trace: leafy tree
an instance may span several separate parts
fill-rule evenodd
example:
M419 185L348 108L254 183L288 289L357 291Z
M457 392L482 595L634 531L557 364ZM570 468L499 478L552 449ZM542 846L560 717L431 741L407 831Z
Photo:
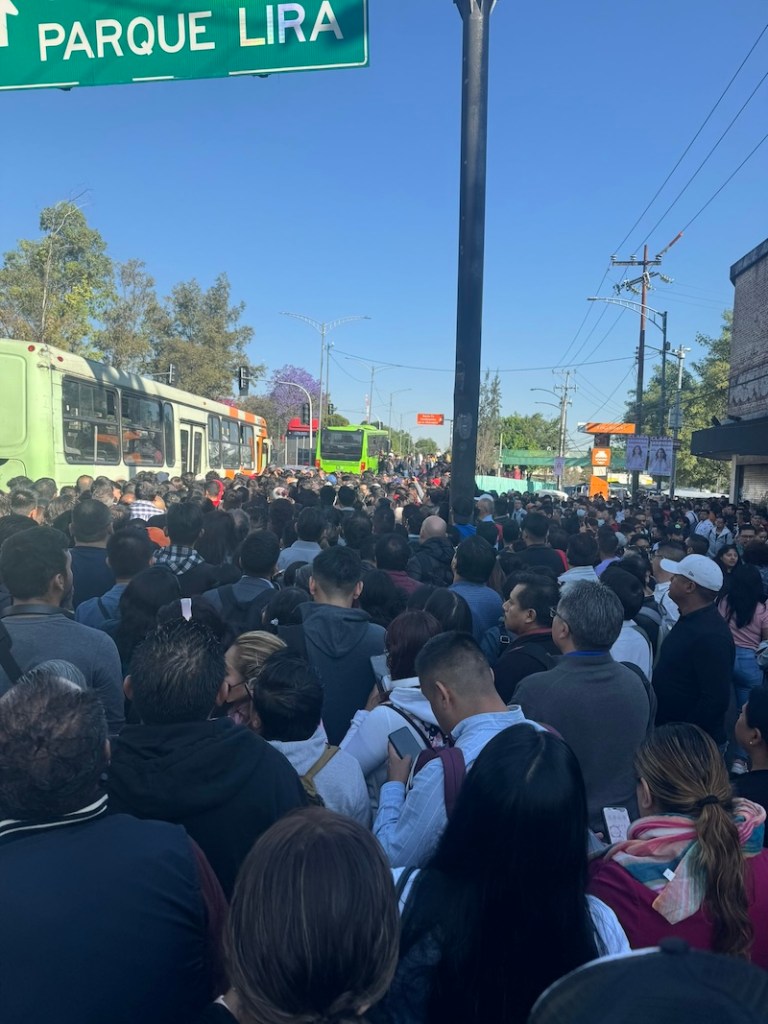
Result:
M100 358L117 368L140 372L151 359L152 351L153 329L158 320L159 312L154 280L147 271L143 260L133 259L115 266L115 287L113 295L103 311L101 319L101 328L96 332L95 342Z
M434 439L428 437L426 438L422 438L416 441L414 449L417 453L420 452L426 454L434 453L438 451L440 446L438 444Z
M226 274L220 274L209 289L203 290L195 279L175 285L165 303L157 308L153 326L154 356L151 369L155 373L165 372L171 362L176 366L178 386L203 397L216 398L230 394L238 365L248 365L245 351L254 334L252 327L239 323L245 308L244 303L231 305L231 286ZM264 374L265 367L249 365L252 380Z
M559 417L548 418L538 412L531 415L525 415L514 412L501 420L500 429L504 447L512 449L544 449L551 448L556 451L559 444Z
M350 425L350 421L342 415L334 412L334 413L325 416L323 422L325 426L346 426Z
M318 419L320 391L320 382L304 369L290 364L286 364L272 372L266 384L268 396L272 402L275 410L275 433L284 434L289 420L300 415L301 406L308 400L300 388L304 389L311 395L313 419Z
M730 343L732 312L726 309L723 314L723 323L720 335L715 338L698 333L695 342L704 349L703 357L684 369L681 393L682 428L679 435L681 445L677 457L677 485L719 491L727 486L729 468L727 463L693 456L690 452L692 432L710 427L713 416L723 419L727 416L728 381L730 366ZM661 366L657 364L644 391L643 429L645 433L655 434L661 428ZM676 359L668 357L666 377L666 410L674 409L677 388L678 366ZM627 417L631 420L635 411L634 392L627 403Z
M0 271L0 334L39 344L50 344L70 351L90 354L89 345L93 336L93 323L97 320L112 292L112 263L106 253L106 244L100 233L89 226L80 207L72 202L61 202L43 210L40 217L41 239L21 240L16 249L5 253Z
M501 429L501 383L498 371L492 377L489 369L486 369L480 388L477 439L477 468L480 473L486 473L498 465L498 448Z

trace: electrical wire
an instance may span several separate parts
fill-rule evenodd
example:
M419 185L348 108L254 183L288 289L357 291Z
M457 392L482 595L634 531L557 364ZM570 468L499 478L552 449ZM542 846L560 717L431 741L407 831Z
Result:
M672 209L673 209L717 149L721 143L743 112L765 80L768 79L768 72L766 72L757 84L747 99L742 105L697 168L678 194L646 236L641 245L645 244L665 219ZM692 221L682 229L685 231ZM755 150L762 144L762 142L758 144ZM723 185L716 195L723 189ZM743 164L736 169L738 171ZM762 141L765 141L766 136Z
M708 123L763 37L768 30L768 22L763 28L716 101L692 138L645 208L614 252L622 248L654 203Z
M768 139L768 132L757 144L710 198L698 211L684 227L683 231L687 230L707 208L712 202L723 190L743 167Z
M375 365L379 367L397 368L427 372L454 373L454 367L414 366L414 365L377 361ZM519 373L561 369L561 364L529 367L515 367L499 369L495 372L502 373ZM601 360L571 364L575 367L589 365L600 365L625 361L635 356L625 356ZM332 357L333 361L349 376L351 375ZM358 383L369 383L362 380ZM339 352L340 356L347 353Z
M598 409L593 412L592 416L596 417L608 404L634 371L637 365L637 360L634 359L633 364L629 369L627 373L616 386L613 391L603 404Z

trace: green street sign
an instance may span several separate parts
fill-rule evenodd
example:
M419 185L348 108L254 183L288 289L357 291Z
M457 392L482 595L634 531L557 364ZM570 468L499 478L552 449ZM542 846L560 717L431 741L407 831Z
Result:
M303 0L297 3L274 0L163 0L0 0L0 90L106 85L141 82L226 77L366 66L368 62L367 0Z

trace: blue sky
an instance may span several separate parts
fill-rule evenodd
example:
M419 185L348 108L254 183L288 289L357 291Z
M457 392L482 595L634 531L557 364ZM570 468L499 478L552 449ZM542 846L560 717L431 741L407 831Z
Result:
M143 258L164 294L175 281L196 277L205 285L225 270L256 334L250 356L273 367L292 362L319 371L319 338L309 327L278 315L291 309L322 321L359 313L372 319L334 330L330 388L336 406L353 420L361 417L371 371L346 356L433 369L377 370L373 417L385 416L394 390L394 423L414 428L416 410L451 414L456 308L461 22L452 0L370 0L370 68L223 80L0 94L2 136L0 248L35 234L40 208L88 188L88 218L103 234L115 259ZM768 20L766 0L646 0L641 8L599 0L578 4L561 0L524 4L499 0L492 21L483 366L503 371L504 412L556 412L535 402L559 380L548 367L577 365L577 392L569 415L574 441L576 420L619 418L630 383L639 318L610 307L592 309L581 333L575 336L612 255L641 255L642 242L766 72L768 40L765 36L657 202L619 250L620 243L692 137ZM721 310L732 302L729 266L768 235L767 142L670 251L662 269L675 281L649 294L649 305L668 310L672 345L693 345L696 332L718 334ZM713 194L767 131L767 81L649 242L652 253L664 247ZM609 271L600 293L607 296L621 272ZM446 441L447 431L413 430Z

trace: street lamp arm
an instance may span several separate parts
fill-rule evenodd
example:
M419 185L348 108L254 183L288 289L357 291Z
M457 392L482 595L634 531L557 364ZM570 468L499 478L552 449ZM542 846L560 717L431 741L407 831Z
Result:
M587 301L594 302L603 302L619 306L633 311L641 315L644 309L646 314L652 314L648 318L659 330L663 330L663 320L666 316L666 312L658 311L647 305L630 300L608 297L591 296L587 297ZM662 318L662 323L657 322L656 317Z

